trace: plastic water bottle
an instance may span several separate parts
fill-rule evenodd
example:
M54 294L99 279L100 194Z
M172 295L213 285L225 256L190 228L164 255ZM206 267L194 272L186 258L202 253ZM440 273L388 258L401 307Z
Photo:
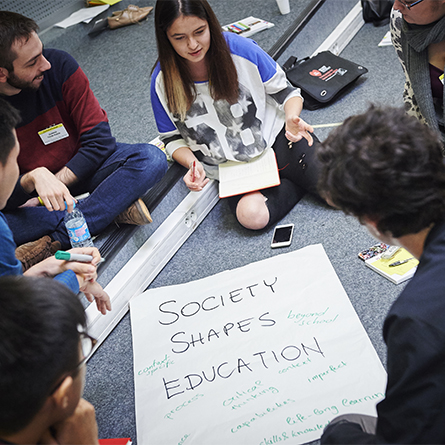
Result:
M70 214L67 210L64 218L65 225L69 236L70 242L72 247L94 247L90 232L87 225L86 221L80 209L76 208L75 202L74 204L73 210Z

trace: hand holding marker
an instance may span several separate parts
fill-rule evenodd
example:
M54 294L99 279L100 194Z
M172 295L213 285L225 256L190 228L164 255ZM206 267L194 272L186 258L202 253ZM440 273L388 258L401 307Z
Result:
M63 251L57 251L55 254L55 258L59 260L72 261L84 262L87 263L92 261L93 257L93 256L89 255L72 253ZM105 261L105 259L101 258L100 262L97 264L99 264Z
M195 182L196 176L195 170L196 166L196 161L193 161L192 166L192 182Z

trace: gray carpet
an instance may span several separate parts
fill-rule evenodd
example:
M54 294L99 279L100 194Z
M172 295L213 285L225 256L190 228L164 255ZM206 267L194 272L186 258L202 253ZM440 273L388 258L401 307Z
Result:
M186 282L316 243L323 245L372 342L385 365L386 351L381 334L382 322L390 306L403 287L394 285L366 267L357 257L358 252L374 243L373 238L352 218L321 204L308 195L283 219L282 223L291 222L295 224L294 238L291 247L281 250L270 250L272 229L261 233L250 232L240 227L230 213L226 202L221 200L150 286L157 287ZM65 30L53 28L41 36L46 46L64 49L76 58L89 77L92 88L109 117L113 133L120 142L149 141L157 135L149 99L150 71L156 59L152 13L142 24L111 31L107 30L95 37L87 36L88 26L81 25ZM85 397L96 406L100 437L131 437L137 443L135 420L131 332L130 320L128 313L88 363ZM388 29L365 25L341 55L367 67L370 72L361 78L352 92L333 105L317 111L303 111L302 117L311 124L339 123L348 116L365 110L370 102L394 105L402 105L403 74L392 47L378 48L377 44ZM223 25L251 15L274 22L276 26L255 36L255 40L267 51L309 2L304 0L291 0L291 15L281 16L274 0L259 2L255 0L209 0ZM316 15L279 59L281 64L291 55L304 57L312 54L356 2L351 0L327 0ZM101 282L104 286L184 197L188 193L181 180L153 214L155 222L148 227L140 229L101 278ZM154 0L131 1L139 6L153 5ZM325 139L330 128L315 131L320 139ZM131 2L124 0L112 9L120 9Z

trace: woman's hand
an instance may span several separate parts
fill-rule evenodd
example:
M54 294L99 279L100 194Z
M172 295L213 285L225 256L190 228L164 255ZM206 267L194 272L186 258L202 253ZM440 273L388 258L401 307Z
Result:
M209 181L209 180L206 176L204 169L201 163L197 160L190 163L189 169L187 173L183 179L187 187L192 191L202 191L205 186Z
M310 133L313 133L313 127L305 122L305 121L298 116L294 115L286 120L286 131L285 135L287 139L291 142L298 142L303 138L307 139L309 147L313 145L313 139Z

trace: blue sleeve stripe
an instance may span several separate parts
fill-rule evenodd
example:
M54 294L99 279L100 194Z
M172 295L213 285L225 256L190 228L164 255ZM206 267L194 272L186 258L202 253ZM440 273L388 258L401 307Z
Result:
M64 284L71 290L75 293L77 294L79 291L79 286L77 278L75 273L71 270L68 270L54 277L54 279Z
M166 133L171 132L177 130L163 106L158 96L156 89L156 83L157 79L160 74L160 66L158 63L151 77L150 92L151 102L154 115L158 130L161 133Z

